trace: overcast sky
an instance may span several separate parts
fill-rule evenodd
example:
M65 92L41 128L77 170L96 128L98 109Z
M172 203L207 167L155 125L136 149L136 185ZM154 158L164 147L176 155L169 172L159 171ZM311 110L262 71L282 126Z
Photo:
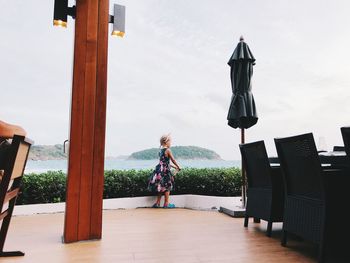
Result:
M126 34L124 39L109 37L108 99L107 120L106 154L115 156L127 154L150 147L158 147L159 136L170 131L175 145L196 145L214 150L225 159L239 159L240 131L229 127L226 120L231 94L228 60L238 42L240 35L244 36L256 59L253 80L253 92L259 116L259 123L246 131L246 141L265 140L269 154L275 154L273 138L293 135L308 132L314 132L316 145L321 139L329 151L335 145L342 145L340 127L350 125L350 28L350 1L328 0L289 1L185 0L163 0L121 1L115 2L111 0L109 4L117 3L126 5ZM0 0L0 89L2 99L0 103L0 119L22 125L36 144L54 144L61 143L68 138L70 109L74 31L74 20L70 19L66 29L52 27L53 0Z

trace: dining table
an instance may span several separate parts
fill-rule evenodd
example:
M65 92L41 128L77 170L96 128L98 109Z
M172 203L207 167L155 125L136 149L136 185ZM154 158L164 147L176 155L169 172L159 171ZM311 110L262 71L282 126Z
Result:
M322 166L327 167L327 166L332 167L347 167L350 162L350 158L349 160L347 155L345 151L322 151L318 153L320 162ZM278 166L280 163L279 158L276 156L271 156L270 158L269 156L269 161L272 166Z

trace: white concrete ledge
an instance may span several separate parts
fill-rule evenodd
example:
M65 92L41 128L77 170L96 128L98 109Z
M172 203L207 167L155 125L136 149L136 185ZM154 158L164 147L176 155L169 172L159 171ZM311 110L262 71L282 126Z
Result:
M172 195L170 198L171 203L174 203L176 207L181 208L193 209L198 210L219 210L220 207L234 207L240 205L240 197L220 197L214 196L192 195ZM107 199L103 199L103 209L133 209L137 208L150 207L154 204L155 200L155 196L148 196L144 197L121 198ZM65 203L51 203L49 204L18 205L15 207L13 215L27 215L51 213L61 213L65 211ZM163 199L161 203L163 205Z

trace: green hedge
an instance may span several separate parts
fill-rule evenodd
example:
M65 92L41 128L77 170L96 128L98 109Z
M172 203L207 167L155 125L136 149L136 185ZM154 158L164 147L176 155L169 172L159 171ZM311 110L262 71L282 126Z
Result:
M23 176L21 192L17 199L16 204L26 204L49 203L64 202L66 193L66 175L61 171L49 171L45 173L35 174L34 173Z
M240 169L236 168L185 168L176 175L175 184L175 188L172 194L192 194L218 196L236 196L241 194L241 180ZM61 171L49 171L49 172L38 174L28 174L23 177L23 181L21 193L18 198L16 204L52 203L65 201L66 187L66 174ZM152 170L111 170L105 171L104 194L104 198L132 197L154 195L147 190L147 182Z

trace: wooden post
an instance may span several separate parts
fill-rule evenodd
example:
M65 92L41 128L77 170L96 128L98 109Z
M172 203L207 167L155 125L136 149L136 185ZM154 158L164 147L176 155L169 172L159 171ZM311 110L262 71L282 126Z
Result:
M67 243L83 240L100 239L102 235L102 209L104 174L104 159L105 137L107 79L108 30L109 10L109 0L76 0L76 7L75 36L73 78L71 112L70 140L68 169L65 221L63 241Z
M242 183L242 207L245 208L246 206L246 173L244 164L242 159L241 165ZM244 144L245 142L245 129L243 128L241 128L241 143Z

